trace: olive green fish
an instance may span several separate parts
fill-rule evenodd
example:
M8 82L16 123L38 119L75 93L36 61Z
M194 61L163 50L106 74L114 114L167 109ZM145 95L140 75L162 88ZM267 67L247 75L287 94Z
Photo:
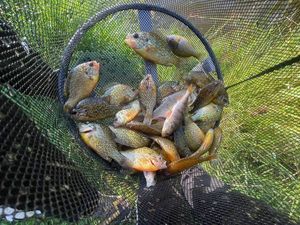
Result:
M221 88L222 89L220 89L216 98L211 101L216 104L221 106L226 107L229 105L229 97L227 92L223 84Z
M147 134L152 135L161 135L161 129L158 128L152 125L147 125L143 123L136 121L132 121L126 124L127 129L128 128L132 130L133 130Z
M187 84L191 84L191 83L196 85L200 88L202 88L208 84L214 81L215 80L211 75L206 73L205 71L201 70L197 71L191 71L187 74L189 75L184 76L183 79Z
M127 85L121 84L117 84L107 89L102 97L108 102L111 104L118 105L120 105L128 103L132 101L136 98L137 94L137 92L131 87Z
M71 111L70 114L71 114L71 118L78 121L92 121L99 120L107 118L112 117L120 110L121 110L121 107L117 105L112 105L107 103L103 98L95 97L90 97L80 101Z
M100 64L95 61L91 61L89 62L83 63L77 66L71 70L66 79L64 86L64 94L67 98L67 100L64 105L64 111L66 112L70 112L70 111L79 101L88 97L89 97L92 92L95 88L100 78L99 74Z
M109 126L109 127L114 134L116 138L114 140L118 143L122 145L127 146L133 148L138 148L145 147L150 145L150 139L144 135L138 132L125 128L115 128L111 126Z
M170 95L183 89L185 87L182 85L177 81L166 81L160 85L158 89L159 97L159 101L160 103L162 99Z
M223 85L223 84L221 81L217 80L218 81L214 81L208 84L201 89L200 90L196 99L193 103L193 107L194 107L191 111L192 113L196 111L198 109L211 103L213 99L217 97L218 93L221 89Z
M204 132L199 128L195 122L193 122L191 118L187 115L185 117L185 125L184 130L185 138L189 147L192 151L196 151L201 145L205 136Z
M156 64L159 64L167 66L178 65L180 62L180 58L175 55L167 44L166 37L162 35L155 32L137 32L132 34L128 34L124 42L131 48L139 55L146 60L150 61Z
M80 123L78 124L80 136L84 143L97 153L100 156L105 160L111 162L112 159L119 163L122 167L129 168L131 167L130 162L118 151L116 143L114 142L112 134L109 128L103 125L93 123L83 124L85 123Z
M188 146L187 142L185 138L184 131L182 123L181 123L177 129L175 130L173 135L174 137L174 143L180 156L182 157L186 157L192 154L192 153Z
M140 101L142 105L143 105L145 109L145 112L144 123L150 126L152 118L153 110L156 104L157 92L157 88L153 79L151 75L149 73L141 82L138 89L139 93Z
M214 122L220 119L221 117L222 111L222 107L217 105L213 103L211 103L197 110L191 117L193 121L211 122Z
M179 35L169 35L166 37L168 45L174 54L180 57L190 57L192 56L198 59L200 58L200 53L197 51L195 49L187 39Z

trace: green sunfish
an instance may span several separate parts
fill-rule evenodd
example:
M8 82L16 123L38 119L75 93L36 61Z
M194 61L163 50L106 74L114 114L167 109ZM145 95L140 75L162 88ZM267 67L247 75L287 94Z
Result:
M198 127L196 123L192 121L192 120L189 116L185 116L185 126L184 130L185 138L189 147L192 151L196 151L201 145L203 141L205 135L203 131Z
M71 111L70 114L71 114L71 118L78 121L92 121L104 119L106 118L113 117L121 108L120 106L108 104L103 98L95 97L90 97L80 101Z
M126 146L133 148L138 148L145 147L150 145L150 139L144 135L138 132L125 128L115 128L111 126L108 126L115 135L116 136L115 141L120 144Z

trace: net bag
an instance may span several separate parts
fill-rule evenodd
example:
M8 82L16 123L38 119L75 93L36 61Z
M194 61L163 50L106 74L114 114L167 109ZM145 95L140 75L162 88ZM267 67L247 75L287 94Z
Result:
M300 222L300 190L299 169L300 165L299 124L300 107L299 100L300 4L296 1L257 1L253 2L223 1L116 1L40 1L32 0L12 1L4 0L0 5L0 171L0 224L9 224L13 222L19 224L125 224L296 224ZM216 166L205 163L172 176L158 176L156 185L147 189L142 175L124 173L117 164L108 163L89 149L80 139L74 122L63 111L63 87L68 70L81 63L93 60L101 63L100 81L93 95L97 95L108 83L117 82L136 87L146 73L151 73L157 83L177 79L175 67L166 67L145 62L124 44L125 35L141 30L146 31L156 30L166 35L174 33L186 37L201 53L200 61L204 69L217 79L224 80L230 99L230 106L225 108L220 123L224 135L219 154L220 163ZM190 71L199 61L192 59L185 64L184 71Z

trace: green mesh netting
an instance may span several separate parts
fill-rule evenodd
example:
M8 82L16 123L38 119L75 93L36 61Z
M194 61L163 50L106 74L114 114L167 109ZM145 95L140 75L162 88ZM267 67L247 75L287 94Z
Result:
M125 4L133 1L71 0L2 0L0 4L0 72L0 223L5 224L11 221L29 224L64 224L78 222L82 224L273 224L292 224L300 221L300 75L299 57L300 49L300 2L296 0L282 1L228 1L220 0L206 1L160 0L139 1L165 7L188 19L208 40L220 64L226 86L230 86L266 70L265 75L229 88L230 106L225 108L221 124L224 136L219 155L221 162L216 168L204 163L201 167L192 168L179 175L159 178L157 185L151 189L143 188L144 179L138 175L128 175L105 163L92 152L80 145L69 129L70 121L63 115L62 106L58 100L58 87L57 83L61 58L70 39L81 25L98 12L119 4ZM76 48L72 58L70 67L89 60L101 61L101 80L97 90L108 83L118 81L135 87L145 74L144 61L126 47L123 41L126 34L140 30L137 10L129 10L114 14L101 21L87 32ZM162 13L151 11L153 27L165 34L174 33L186 36L201 53L203 61L208 55L198 38L182 23ZM160 81L176 79L173 68L157 66ZM198 62L191 59L184 70L188 71ZM292 59L298 59L289 64L283 63ZM278 65L283 65L274 70L267 70Z

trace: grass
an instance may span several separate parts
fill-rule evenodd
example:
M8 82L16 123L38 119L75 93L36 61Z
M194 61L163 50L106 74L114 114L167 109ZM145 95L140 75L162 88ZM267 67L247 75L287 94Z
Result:
M290 66L239 86L229 89L230 106L225 109L221 125L224 134L224 138L219 156L222 163L215 169L205 163L205 168L211 173L232 186L232 188L250 196L263 200L282 212L286 213L294 220L300 220L300 138L299 120L300 110L300 70L299 64ZM210 42L221 66L226 85L233 84L292 57L300 52L299 41L300 28L286 18L281 23L268 26L257 26L257 23L251 21L242 23L238 30L225 30L226 26L215 25L204 34ZM59 68L59 62L63 49L78 27L92 15L109 5L113 5L114 1L90 6L88 1L73 0L31 1L6 1L5 5L9 8L0 10L4 12L4 18L13 25L21 37L26 37L31 46L42 55L45 61L53 68ZM48 137L50 141L62 150L66 156L78 166L90 182L106 193L115 193L127 197L133 206L136 199L137 181L129 176L123 177L117 173L106 171L88 152L82 151L68 130L67 125L61 115L57 101L52 99L24 96L14 91L12 98L6 88L0 91L18 104L24 111ZM136 87L144 72L143 61L122 43L125 35L138 30L135 11L109 17L89 30L77 47L72 58L71 66L87 60L96 60L102 62L100 86L115 81L129 84ZM191 32L179 27L179 23L172 23L168 29L163 30L164 34L174 33L186 36L202 54L202 59L206 58L207 54L197 38ZM157 70L161 81L175 79L176 67L158 66ZM197 61L190 59L184 71L188 71ZM233 23L241 23L238 19Z

